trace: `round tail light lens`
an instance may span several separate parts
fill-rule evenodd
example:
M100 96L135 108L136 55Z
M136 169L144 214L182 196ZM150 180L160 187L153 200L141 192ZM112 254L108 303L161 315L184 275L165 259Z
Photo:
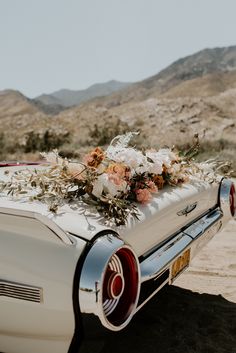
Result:
M230 190L230 196L229 194L230 201L229 199L230 203L230 207L231 215L234 216L235 216L236 210L236 195L235 186L236 185L232 184Z
M140 289L140 265L136 254L130 246L125 244L124 241L114 234L109 232L95 239L84 261L80 276L79 289L79 301L81 314L85 316L91 314L97 316L103 326L113 331L119 331L126 327L136 312Z
M117 327L125 325L129 322L136 307L139 293L139 274L137 261L132 251L129 248L123 247L113 254L108 263L105 273L102 288L103 311L108 322L113 326Z

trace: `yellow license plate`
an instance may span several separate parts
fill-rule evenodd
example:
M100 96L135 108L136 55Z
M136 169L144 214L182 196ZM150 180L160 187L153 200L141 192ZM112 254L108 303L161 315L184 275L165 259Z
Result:
M187 250L175 260L171 267L171 281L173 281L185 268L189 266L190 260L190 249Z

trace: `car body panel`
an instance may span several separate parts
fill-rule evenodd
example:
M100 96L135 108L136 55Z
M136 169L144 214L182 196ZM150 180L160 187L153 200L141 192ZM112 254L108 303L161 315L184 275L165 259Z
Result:
M1 350L14 352L18 352L18 345L12 345L12 341L24 341L27 335L34 343L43 341L50 342L51 346L58 346L57 340L68 349L75 330L75 322L72 295L75 270L77 263L86 244L83 240L74 238L71 244L66 244L57 237L53 231L36 219L13 215L0 214L0 237L1 241L0 252L0 288L6 288L6 282L8 289L0 295L0 311L1 315L0 326L0 334ZM37 288L41 291L40 302L35 301L32 292L32 288ZM30 290L24 292L24 286Z

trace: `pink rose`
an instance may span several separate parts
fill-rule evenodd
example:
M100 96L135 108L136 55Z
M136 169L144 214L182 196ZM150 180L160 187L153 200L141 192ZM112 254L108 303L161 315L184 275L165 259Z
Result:
M136 190L136 195L137 201L143 204L148 204L146 203L150 202L152 197L150 191L149 193L148 189L140 189Z
M113 182L115 185L119 186L121 185L123 181L120 177L119 175L115 174L108 174L108 177L109 181Z

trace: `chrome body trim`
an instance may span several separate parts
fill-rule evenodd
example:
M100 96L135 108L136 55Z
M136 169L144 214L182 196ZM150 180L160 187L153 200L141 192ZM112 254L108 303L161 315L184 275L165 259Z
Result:
M153 279L159 275L163 271L170 266L171 262L187 249L187 248L192 246L194 240L200 236L206 234L207 230L210 229L213 236L220 229L222 224L221 220L222 216L222 213L220 209L216 209L216 210L206 215L178 234L164 245L157 250L140 264L141 272L141 282L144 282Z
M158 277L160 273L164 271L176 257L178 257L187 247L191 243L192 239L187 235L182 232L178 234L168 242L156 251L146 259L140 264L141 274L141 282L149 281Z
M219 199L220 207L224 215L225 220L227 221L232 218L231 212L230 209L230 190L233 183L231 180L225 178L223 179L222 180L220 186L219 195Z
M0 280L0 296L3 296L11 298L16 299L38 303L42 303L43 301L43 290L44 289L33 286L2 280Z
M188 205L183 209L177 212L178 217L179 216L183 216L183 215L187 216L187 214L191 213L197 206L198 202L197 201L193 203Z
M185 229L184 228L184 233L190 236L193 240L198 238L200 236L207 232L207 230L212 230L212 233L217 232L219 231L222 225L221 218L222 220L223 214L221 210L217 208L198 220L198 221L194 223Z

